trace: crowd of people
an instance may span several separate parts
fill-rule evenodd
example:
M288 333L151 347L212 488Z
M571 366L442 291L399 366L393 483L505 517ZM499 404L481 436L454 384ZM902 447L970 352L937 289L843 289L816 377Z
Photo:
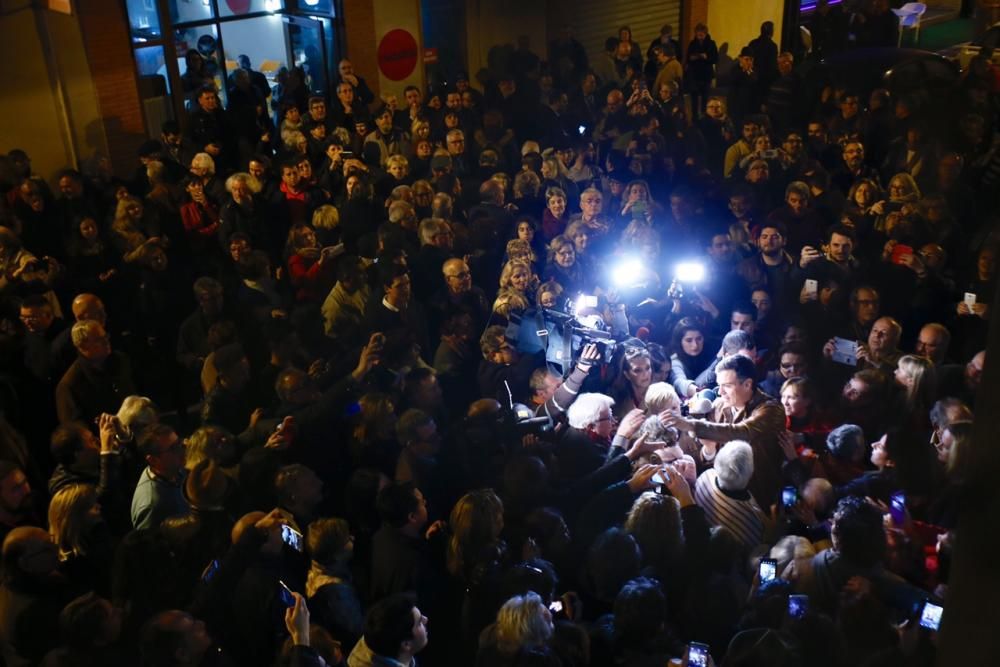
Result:
M704 24L683 49L668 27L645 49L625 26L608 43L607 61L592 63L567 31L539 58L526 43L500 51L483 92L461 74L443 88L384 91L378 100L346 60L331 100L296 85L269 101L247 63L231 75L225 111L213 86L198 84L190 117L141 146L133 179L121 180L102 157L60 172L50 188L20 148L0 157L0 569L0 646L5 665L553 665L931 665L937 638L932 605L944 603L968 468L974 401L983 371L995 271L998 75L987 56L976 60L954 90L947 123L930 116L926 99L805 81L809 60L778 49L768 22L725 76L716 70L718 51ZM543 344L570 316L603 334L560 349ZM830 30L813 29L818 44L840 49Z

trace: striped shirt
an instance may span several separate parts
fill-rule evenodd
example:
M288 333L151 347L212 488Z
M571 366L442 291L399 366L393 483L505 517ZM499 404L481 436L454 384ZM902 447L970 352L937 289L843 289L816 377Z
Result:
M765 515L748 491L741 493L743 499L728 494L719 487L717 472L712 468L699 475L696 484L694 494L696 504L703 508L707 519L712 524L724 527L734 534L739 541L749 549L757 546L762 541L765 524Z

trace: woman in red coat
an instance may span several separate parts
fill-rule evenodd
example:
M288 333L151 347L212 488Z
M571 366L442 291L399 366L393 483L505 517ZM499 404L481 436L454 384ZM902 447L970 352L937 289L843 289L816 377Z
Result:
M296 303L323 302L335 282L335 258L344 251L342 245L321 248L313 229L307 225L299 223L291 228L286 245L286 255L289 280L295 292Z

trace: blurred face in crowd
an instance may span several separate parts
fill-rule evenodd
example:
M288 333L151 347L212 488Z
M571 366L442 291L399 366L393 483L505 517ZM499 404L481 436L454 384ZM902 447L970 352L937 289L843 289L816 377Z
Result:
M109 338L103 327L99 325L95 328L90 333L77 349L81 357L94 364L102 364L111 354L112 350Z
M518 224L517 231L517 238L531 243L534 238L534 230L529 222L523 221Z
M831 234L828 249L829 257L832 261L840 263L847 262L850 258L853 251L853 242L850 237L836 233Z
M889 351L895 348L898 343L898 338L891 319L887 318L879 318L873 325L868 338L868 344L871 351L877 354Z
M730 262L733 258L733 252L731 239L729 234L718 234L712 237L710 246L708 248L708 254L716 263L723 264Z
M862 166L864 159L864 149L861 143L855 142L849 142L844 146L843 158L846 165L853 171L857 171Z
M594 193L589 193L581 196L580 205L583 219L589 220L599 215L602 205L602 198L600 194Z
M554 252L555 263L564 268L570 268L575 262L575 247L571 244L564 244Z
M985 362L985 351L979 351L966 365L964 371L964 375L966 386L970 389L974 391L978 389L980 385Z
M765 318L771 309L772 303L770 295L766 290L759 289L753 291L751 297L751 301L758 311L758 318L761 319Z
M309 113L313 120L318 121L323 121L326 117L327 110L325 101L318 100L310 103L309 106Z
M807 211L808 199L799 192L791 191L786 194L786 203L792 214L797 217L801 216Z
M560 196L553 196L548 199L548 209L555 218L560 219L566 211L566 199Z
M198 100L199 106L205 111L212 112L218 109L218 98L215 92L206 91L199 95Z
M596 422L591 425L588 430L598 437L604 440L610 440L614 430L616 423L615 417L613 415L610 407L602 407L598 415Z
M695 330L686 331L681 339L681 346L684 353L690 356L697 356L702 353L704 345L704 338L702 332Z
M840 104L841 113L843 118L848 119L857 115L859 108L859 97L852 95L843 98Z
M644 393L651 383L652 373L651 360L647 357L639 356L630 360L626 360L623 372L626 378L637 393Z
M993 276L995 269L995 252L990 248L984 248L979 254L977 262L977 270L979 281L989 281Z
M866 404L870 396L870 386L865 382L857 378L852 377L845 385L842 392L842 398L847 405L854 406L860 406Z
M471 290L472 286L472 278L470 268L465 262L448 260L444 269L445 280L448 288L452 293L459 294L465 293Z
M512 272L510 278L510 286L519 291L524 292L530 283L530 272L524 267L517 267Z
M880 302L878 294L871 289L863 288L858 290L855 301L856 313L856 318L859 323L865 326L872 322L878 317Z
M714 119L721 119L724 115L724 105L722 101L717 99L711 99L706 105L706 115Z
M734 311L731 315L731 331L742 331L753 334L755 329L755 322L751 314Z
M301 174L297 167L293 166L286 166L282 168L282 182L287 188L293 191L297 190L301 180Z
M871 443L872 451L870 459L871 463L877 468L881 469L888 465L890 461L886 447L887 435L885 434L877 441Z
M344 82L339 85L337 89L337 97L341 104L346 108L350 108L354 101L354 88L348 83Z
M915 348L917 354L922 355L930 359L936 364L940 364L944 360L944 356L947 352L944 332L935 327L925 326L920 330Z
M802 136L797 133L789 133L782 145L783 150L794 160L798 159L802 155L804 144Z
M730 211L736 218L741 220L748 216L751 210L751 206L750 202L746 196L737 194L729 197L728 207Z
M234 262L239 262L242 257L250 253L252 249L251 245L248 240L240 238L232 239L229 244L230 256Z
M33 334L43 334L52 324L54 320L54 315L51 306L46 305L34 306L22 306L19 313L20 319L27 331Z
M803 355L793 352L787 352L781 355L779 369L781 375L786 379L793 377L806 377L808 369L807 359Z
M787 416L795 418L802 418L807 416L810 403L808 399L804 396L798 386L790 386L782 391L781 396L781 402Z
M385 288L386 300L398 308L405 306L409 302L411 291L411 280L408 274L395 277L390 285Z
M785 239L777 228L771 227L764 227L761 231L758 240L758 247L763 254L769 257L775 258L779 257L784 250L785 244Z
M19 469L15 469L0 481L0 509L14 515L18 515L31 509L32 491L26 475Z
M746 180L750 183L754 184L763 183L769 180L770 172L768 164L762 160L757 160L750 165L746 175Z
M154 452L146 456L147 461L152 469L159 475L168 479L174 479L184 467L186 452L183 441L172 431L156 439L153 446Z

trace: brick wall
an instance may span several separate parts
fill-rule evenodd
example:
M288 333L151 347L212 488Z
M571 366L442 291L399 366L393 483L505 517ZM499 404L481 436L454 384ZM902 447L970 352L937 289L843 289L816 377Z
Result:
M343 54L352 61L355 71L364 77L369 86L376 95L380 95L380 85L377 58L377 48L375 32L374 0L343 0L343 11L346 43Z
M146 138L144 117L140 100L128 26L123 3L118 0L88 0L76 4L86 52L108 144L110 157L116 173L120 176L130 175L135 168L137 148Z
M681 32L682 48L686 49L688 44L694 37L694 27L699 23L707 23L708 15L708 0L684 0L682 3L682 23ZM711 32L711 25L709 29Z

